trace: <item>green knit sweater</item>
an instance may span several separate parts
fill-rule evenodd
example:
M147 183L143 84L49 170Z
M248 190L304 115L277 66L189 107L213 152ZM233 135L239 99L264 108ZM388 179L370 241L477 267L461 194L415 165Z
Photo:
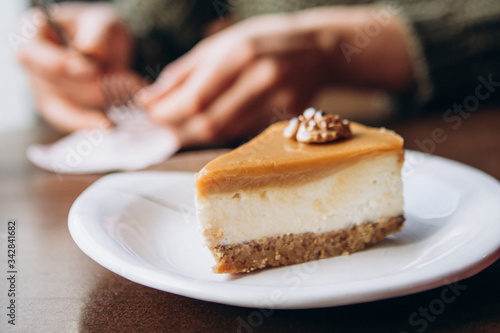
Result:
M136 69L145 75L154 78L163 66L188 50L202 38L204 28L213 20L222 20L229 15L237 19L242 19L266 13L289 12L320 6L372 4L393 6L407 20L409 30L414 35L415 69L419 83L419 89L413 98L406 98L405 111L425 108L450 107L455 103L462 103L467 97L475 94L476 87L485 81L490 83L490 89L496 89L494 82L500 82L500 1L494 0L399 0L394 1L342 0L209 0L113 0L120 9L133 28L138 38ZM493 91L487 99L481 99L481 104L500 99L500 94Z

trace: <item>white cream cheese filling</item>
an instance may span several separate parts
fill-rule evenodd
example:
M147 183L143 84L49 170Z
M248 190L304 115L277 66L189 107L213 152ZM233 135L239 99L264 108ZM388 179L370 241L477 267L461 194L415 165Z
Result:
M296 186L259 188L229 193L214 194L196 199L196 204L199 227L205 238L206 246L212 246L230 244L235 244L260 238L278 236L284 234L298 234L307 232L322 233L345 228L366 222L374 222L382 218L398 216L403 214L403 199L399 155L395 153L385 153L367 160L362 160L327 177Z

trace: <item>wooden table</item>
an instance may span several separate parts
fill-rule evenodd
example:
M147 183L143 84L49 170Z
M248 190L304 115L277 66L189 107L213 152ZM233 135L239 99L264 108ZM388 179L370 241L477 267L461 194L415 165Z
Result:
M131 282L105 269L83 254L70 237L67 225L67 217L71 204L81 192L100 176L58 176L36 168L25 159L25 149L30 143L54 141L58 135L40 124L30 129L0 135L0 253L2 257L0 261L0 331L4 332L8 324L7 294L9 289L7 224L10 219L16 219L16 276L15 331L26 332L265 332L500 332L500 261L476 275L459 282L459 295L436 315L428 310L432 303L441 298L444 287L408 296L362 304L309 310L277 310L264 313L257 309L235 307L196 300L160 291ZM424 150L469 164L500 179L500 110L481 110L474 113L460 123L446 123L441 114L412 121L398 121L386 125L404 135L407 149ZM220 150L182 152L152 170L199 170L207 161L220 154Z

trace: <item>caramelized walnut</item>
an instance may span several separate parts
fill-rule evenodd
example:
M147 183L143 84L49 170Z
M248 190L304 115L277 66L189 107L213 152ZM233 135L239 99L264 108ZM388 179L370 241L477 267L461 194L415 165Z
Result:
M286 138L291 138L304 143L325 143L345 138L349 138L353 135L350 130L349 121L344 119L337 115L330 115L312 108L308 108L300 116L291 119L287 127L284 129L283 134Z

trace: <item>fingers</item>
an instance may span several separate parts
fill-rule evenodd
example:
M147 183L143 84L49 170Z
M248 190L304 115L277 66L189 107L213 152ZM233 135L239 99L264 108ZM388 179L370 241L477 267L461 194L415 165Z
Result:
M202 53L196 46L193 50L168 65L164 68L155 82L149 86L143 89L138 93L137 97L146 108L154 108L156 103L165 98L173 91L186 81L186 80L198 64L202 62Z
M111 28L116 22L115 18L110 16L107 12L103 13L91 11L92 12L84 12L76 21L76 31L72 41L74 47L88 55L96 55L102 52L102 46L111 39Z
M94 62L69 49L63 45L59 45L52 40L49 33L50 27L46 21L42 21L34 33L33 37L29 41L20 48L17 54L18 60L27 68L29 72L35 72L48 78L67 77L78 79L88 79L94 77L98 74L99 68Z
M158 104L172 92L182 84L184 83L188 76L189 76L194 65L191 66L181 67L179 71L175 72L167 68L163 69L160 75L153 84L150 85L139 91L136 97L147 108L157 108Z
M265 58L256 62L249 68L221 95L202 112L192 116L179 126L181 135L181 141L186 145L192 145L222 142L227 139L234 139L238 134L243 135L247 132L259 129L262 124L269 124L269 117L264 114L272 112L268 109L263 110L264 101L276 92L270 88L275 86L281 74L282 67L273 59Z
M273 58L263 58L255 63L249 68L218 98L209 106L205 112L213 122L221 125L231 122L234 118L238 118L240 114L238 111L243 109L254 100L261 96L271 93L272 87L276 88L275 86L278 82L281 75L282 66Z
M132 60L132 36L126 27L109 4L90 4L74 3L54 6L52 11L54 19L64 30L70 39L71 47L59 43L54 38L54 31L37 9L29 12L26 16L28 21L33 20L37 17L40 22L36 25L33 37L19 49L18 59L26 66L29 71L36 71L48 77L59 77L64 76L76 79L87 79L98 76L103 70L117 71L129 68Z
M76 33L73 39L72 45L80 52L101 66L101 69L112 72L129 68L132 61L132 51L131 53L132 38L131 34L123 22L122 23L113 11L107 10L95 11L87 11L78 18L77 22Z
M110 123L99 107L92 106L87 99L79 101L65 95L58 86L52 85L42 78L30 74L30 80L34 89L36 106L37 110L46 121L63 132L70 132L81 129L103 127L101 126L109 127ZM88 98L88 94L79 94L84 98ZM100 93L96 92L100 95L96 98L101 98Z
M94 63L77 54L57 45L50 44L43 41L33 41L29 49L21 50L18 55L19 61L25 66L28 71L33 72L51 79L55 79L63 77L78 80L87 80L97 77L99 70L98 66Z
M71 52L57 45L49 43L34 41L31 47L31 51L21 55L20 59L26 68L31 81L32 86L37 95L47 94L48 96L55 95L68 100L71 100L73 104L78 104L84 107L98 107L102 105L102 98L96 82L98 78L99 72L95 64L77 54Z
M109 128L113 126L100 109L87 108L57 96L51 95L48 98L43 92L36 97L37 109L46 121L63 132L71 132L82 129L103 128Z
M27 14L27 22L34 22L36 16L37 21L33 33L24 45L18 50L18 58L27 70L36 98L37 107L44 118L56 127L64 131L71 131L83 128L92 128L109 122L101 110L104 104L99 84L100 77L109 72L122 72L129 69L131 61L131 37L128 31L109 4L67 3L52 6L53 18L61 25L70 38L70 46L61 44L51 27L40 13L35 9Z
M201 48L197 50L193 57L188 58L187 63L181 72L185 76L178 80L183 82L177 85L170 83L171 85L166 93L159 94L149 101L146 104L153 118L174 124L179 123L191 116L200 112L228 87L255 58L255 53L250 42L235 42L235 35L229 35L212 43L208 42Z
M41 94L42 91L47 94L60 96L60 97L71 101L76 104L79 104L86 107L92 107L99 108L103 106L103 101L100 89L97 80L91 80L79 81L63 78L59 78L56 80L48 80L43 76L38 75L32 72L29 76L32 85L37 94Z

